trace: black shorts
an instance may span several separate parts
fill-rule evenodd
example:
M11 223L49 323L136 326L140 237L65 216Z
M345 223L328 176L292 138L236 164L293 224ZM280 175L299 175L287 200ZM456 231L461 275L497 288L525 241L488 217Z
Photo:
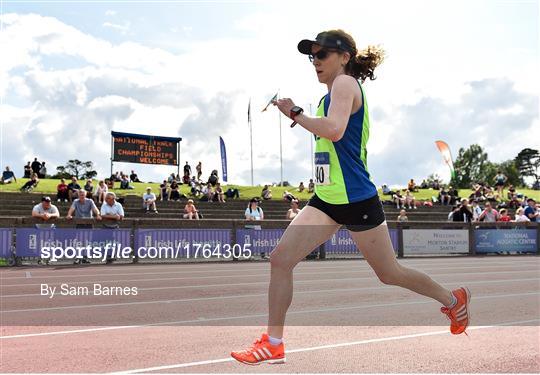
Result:
M335 205L327 203L320 199L317 195L313 195L306 205L319 209L339 224L345 225L348 230L355 232L363 231L375 228L385 221L385 215L378 194L365 200L353 203Z

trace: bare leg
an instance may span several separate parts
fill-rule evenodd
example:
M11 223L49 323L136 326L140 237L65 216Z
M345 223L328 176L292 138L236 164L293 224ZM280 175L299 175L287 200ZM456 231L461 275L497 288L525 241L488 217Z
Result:
M381 225L371 230L360 232L350 232L351 236L369 264L373 269L383 284L400 286L415 292L432 298L447 306L452 302L452 298L451 291L446 289L425 274L416 270L402 266L397 262L396 258L389 234L386 222Z
M271 278L269 288L269 306L268 333L271 337L282 338L286 313L292 301L293 289L293 270L297 263L318 246L326 241L341 227L321 211L310 206L305 206L293 220L284 233L279 243L270 255L271 271Z

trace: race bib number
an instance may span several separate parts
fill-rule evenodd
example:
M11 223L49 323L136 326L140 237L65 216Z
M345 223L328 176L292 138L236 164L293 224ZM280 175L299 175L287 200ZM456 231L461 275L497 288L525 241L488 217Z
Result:
M330 169L329 152L316 152L314 157L315 169L315 185L330 185Z

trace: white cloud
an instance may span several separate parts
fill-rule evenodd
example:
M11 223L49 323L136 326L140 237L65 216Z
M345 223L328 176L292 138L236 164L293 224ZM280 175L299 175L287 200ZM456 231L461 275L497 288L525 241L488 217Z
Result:
M129 21L128 23L127 21L121 24L109 22L105 22L102 24L104 28L105 27L117 30L118 31L122 34L124 35L128 34L131 25Z
M305 37L313 37L319 29L335 28L325 13L316 11L319 3L315 2L307 17L296 17L306 5L293 3L289 12L274 11L252 14L232 22L243 37L226 35L204 40L180 37L197 33L189 26L175 26L172 37L161 41L162 49L132 41L117 43L90 35L57 19L33 14L6 14L0 42L6 52L0 60L0 94L4 94L6 104L1 108L4 137L1 153L5 161L17 168L35 155L50 162L52 167L74 157L95 162L101 175L109 174L110 130L182 137L182 163L202 160L206 172L219 166L218 135L223 136L227 145L230 179L237 184L250 181L249 132L246 121L248 99L252 99L253 135L256 183L279 181L279 140L278 117L275 107L264 113L259 112L277 89L307 109L310 102L315 105L326 90L316 80L309 62L295 51L296 42ZM389 13L385 4L374 3L366 17L343 17L341 26L356 36L359 46L383 42L389 57L377 72L378 80L365 84L372 126L369 148L369 166L376 183L402 184L410 177L420 179L433 172L444 174L446 170L433 143L438 138L446 139L456 155L458 148L477 142L485 146L492 159L498 161L512 157L523 147L538 147L538 73L535 68L538 56L526 50L519 52L524 59L510 63L505 58L495 59L496 51L459 45L468 32L455 29L451 16L458 17L460 7L438 10L430 3L421 8L424 14L433 13L416 23L418 8L396 2ZM308 181L310 172L310 135L300 127L290 129L288 119L282 118L284 178L293 182ZM172 168L118 164L117 169L138 169L140 177L157 181ZM74 68L44 66L48 58L63 59L76 58L80 63ZM103 26L131 33L136 23L105 22ZM366 12L365 4L349 2L350 15Z

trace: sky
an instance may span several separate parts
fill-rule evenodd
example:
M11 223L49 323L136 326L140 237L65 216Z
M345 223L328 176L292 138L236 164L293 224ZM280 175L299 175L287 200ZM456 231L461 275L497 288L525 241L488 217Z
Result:
M279 89L280 97L290 97L309 114L327 90L317 79L312 64L295 49L301 39L314 38L319 31L341 28L353 35L359 48L380 44L386 51L386 60L376 71L377 79L364 84L370 117L371 132L368 147L368 167L375 184L404 185L411 178L420 181L435 172L445 180L451 175L434 143L436 139L447 141L455 158L459 148L478 143L487 151L490 161L499 162L515 157L524 147L540 148L539 92L540 88L539 1L279 1L12 1L0 0L0 166L9 166L21 177L24 164L35 157L47 162L49 172L71 159L93 161L101 179L110 175L110 130L182 138L180 164L202 162L205 179L212 169L220 170L219 137L223 137L227 148L229 184L250 184L250 135L247 119L248 101L252 106L254 184L265 184L280 181L280 118L276 108L260 111ZM308 181L312 172L312 136L302 127L289 128L290 119L281 117L281 137L284 179L294 184ZM115 163L114 171L136 171L143 181L160 181L177 167Z

